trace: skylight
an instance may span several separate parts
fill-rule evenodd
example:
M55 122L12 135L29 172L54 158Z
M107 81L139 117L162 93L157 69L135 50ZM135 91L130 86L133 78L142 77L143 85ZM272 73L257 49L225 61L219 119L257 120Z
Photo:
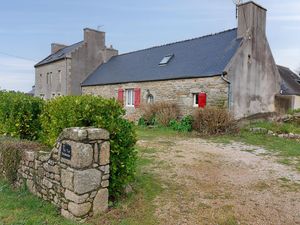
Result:
M159 64L160 65L165 65L169 63L172 58L173 58L174 54L170 55L168 55L163 58Z

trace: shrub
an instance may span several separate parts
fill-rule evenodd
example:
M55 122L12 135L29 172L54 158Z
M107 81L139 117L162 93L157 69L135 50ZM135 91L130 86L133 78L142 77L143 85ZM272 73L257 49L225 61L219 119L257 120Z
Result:
M210 135L228 133L236 132L238 128L237 129L237 124L236 122L231 115L226 109L217 108L213 107L206 107L208 108L194 110L195 111L193 115L193 129L194 129L199 132L206 135Z
M171 120L169 124L170 127L174 130L181 132L188 132L192 131L192 124L193 120L192 116L188 115L190 116L186 116L184 117L179 121L175 120Z
M148 104L143 106L142 109L143 113L143 117L147 125L152 125L156 124L164 126L168 126L171 120L175 120L177 119L179 115L179 111L178 106L174 103L161 102L157 102L157 103Z
M111 153L110 185L109 187L111 196L116 197L121 193L126 185L133 180L135 171L137 153L134 147L136 140L136 136L133 123L123 119L125 112L117 101L112 99L109 100L93 96L67 96L58 98L57 98L46 103L44 110L41 116L41 120L43 133L43 142L49 145L53 145L57 138L64 128L73 127L86 127L90 126L107 129L110 133Z
M17 92L12 92L0 91L0 134L8 136L15 137L23 139L34 140L38 139L41 128L39 120L39 116L42 110L44 103L42 99L29 96L25 94Z
M25 140L21 140L10 138L0 138L0 175L4 176L4 177L8 182L12 184L16 181L17 177L17 172L23 152L27 150L36 151L44 150L48 149L44 146L38 143Z

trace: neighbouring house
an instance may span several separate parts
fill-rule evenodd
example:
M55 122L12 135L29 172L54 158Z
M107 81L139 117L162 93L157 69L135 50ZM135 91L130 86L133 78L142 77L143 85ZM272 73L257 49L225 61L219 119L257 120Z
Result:
M107 62L101 65L94 71L87 78L82 84L82 93L102 96L106 98L115 98L124 104L128 118L136 120L141 114L141 108L145 104L158 101L174 102L178 104L182 114L191 114L195 107L216 106L228 107L237 119L255 114L276 111L275 97L280 94L281 79L266 36L266 9L252 1L238 5L238 27L233 29L215 34L150 48L142 50L114 56Z
M109 48L105 46L105 33L97 30L86 28L84 31L84 40L69 46L55 43L51 44L51 54L47 57L35 65L35 91L34 95L45 99L49 99L57 96L70 95L81 95L81 88L80 84L86 79L88 74L95 70L100 65L108 61L113 56L118 54L118 51L109 46Z
M296 109L300 109L300 76L295 73L288 68L282 66L278 66L278 69L282 80L281 91L280 95L277 95L278 100L276 101L278 105L277 109L280 109L282 113L286 113L289 109L296 110Z

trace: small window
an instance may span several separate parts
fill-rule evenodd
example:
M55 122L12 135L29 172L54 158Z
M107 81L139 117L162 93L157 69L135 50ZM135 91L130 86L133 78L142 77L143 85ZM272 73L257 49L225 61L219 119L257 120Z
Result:
M61 70L58 70L59 82L60 84L61 82L61 77L62 79L61 74Z
M160 65L165 65L169 63L172 58L173 58L174 54L170 55L168 55L163 58L159 64Z
M45 95L44 94L40 94L40 98L43 99L45 99Z
M55 98L56 94L54 93L52 93L52 98Z
M133 107L134 105L134 89L127 89L125 90L126 100L126 106Z
M199 106L198 103L199 95L200 94L196 93L194 94L193 95L193 105L194 107L198 107Z
M147 97L147 103L149 104L154 103L154 98L152 94L149 94Z
M57 93L57 96L60 97L61 95L61 93Z

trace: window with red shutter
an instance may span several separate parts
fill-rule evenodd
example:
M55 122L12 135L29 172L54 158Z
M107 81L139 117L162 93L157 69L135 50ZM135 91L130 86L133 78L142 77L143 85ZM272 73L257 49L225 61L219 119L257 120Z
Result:
M207 95L206 93L202 92L203 93L199 93L198 98L198 107L200 108L204 108L206 107Z
M122 89L118 89L118 100L123 106L124 96L124 90Z
M135 99L134 104L135 108L139 108L140 106L141 91L141 89L139 88L135 88L134 91L134 97Z

